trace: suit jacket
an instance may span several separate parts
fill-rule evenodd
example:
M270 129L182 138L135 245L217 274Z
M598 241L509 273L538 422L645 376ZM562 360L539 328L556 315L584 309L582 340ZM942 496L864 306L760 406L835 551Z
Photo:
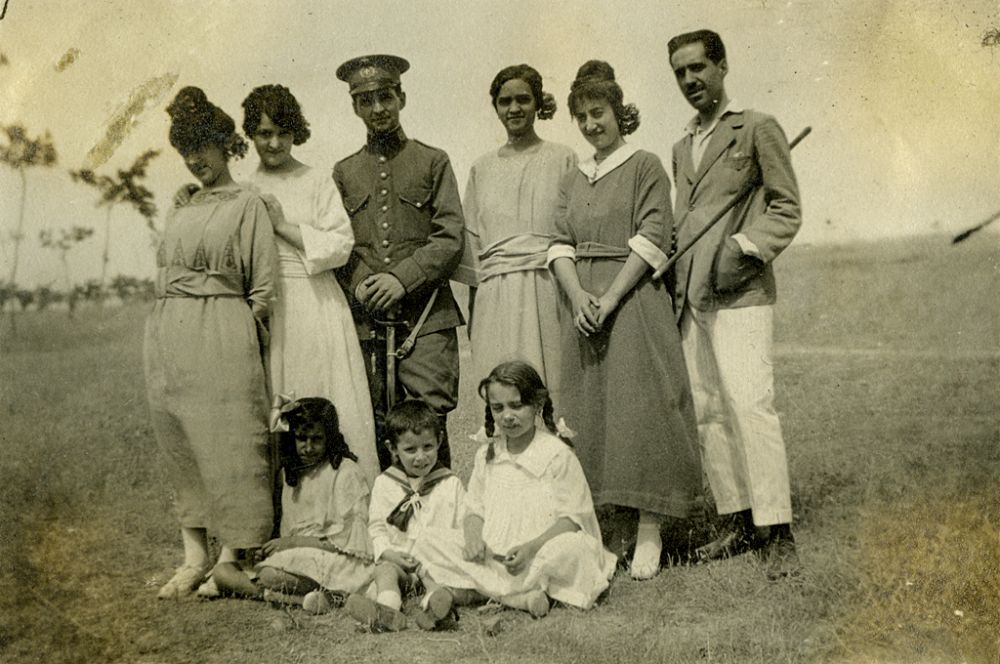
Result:
M749 109L728 113L720 119L696 170L692 161L692 137L690 133L673 146L673 170L676 184L675 217L678 245L682 246L727 204L745 183L756 186L754 193L734 208L688 251L676 264L675 306L679 319L686 303L696 309L704 311L769 304L776 302L776 288L771 262L792 240L801 225L799 194L786 137L773 117ZM732 236L740 232L759 249L760 258L744 255Z
M423 335L461 325L463 321L448 282L463 253L464 221L456 180L446 153L407 137L400 131L382 141L371 139L364 148L335 164L333 176L351 220L355 243L349 262L337 272L351 305L360 339L370 338L373 327L371 317L354 296L357 287L367 277L378 272L390 272L401 282L407 292L400 303L398 319L406 321L411 328L417 322L431 294L438 289L439 294L419 334Z

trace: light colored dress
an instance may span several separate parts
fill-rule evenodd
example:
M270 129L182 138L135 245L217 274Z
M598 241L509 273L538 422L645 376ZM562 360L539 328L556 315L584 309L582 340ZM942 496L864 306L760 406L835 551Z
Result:
M270 486L268 412L264 367L258 333L259 320L265 318L273 296L274 246L272 226L264 200L255 194L236 185L198 192L183 206L168 211L163 236L157 252L156 300L145 326L144 363L151 422L163 455L165 470L175 492L175 505L182 528L208 528L223 546L239 549L261 546L271 532L273 515Z
M493 442L496 457L487 463L487 444L477 451L465 501L466 513L480 515L484 519L483 538L490 551L501 555L543 533L562 517L568 518L579 526L580 530L555 536L542 546L526 570L513 577L499 561L490 558L484 563L467 562L463 557L464 534L456 530L418 541L413 553L434 580L444 585L457 588L472 588L492 598L539 589L555 600L584 609L591 608L599 595L608 587L615 570L616 557L603 547L587 481L572 449L559 438L538 427L535 436L523 453L511 455L502 436Z
M305 251L301 251L276 236L279 264L277 284L277 298L271 318L269 356L271 394L293 394L297 397L325 397L337 408L341 430L370 485L379 472L372 408L369 397L366 371L349 306L332 270L345 264L354 244L353 232L332 179L307 165L287 173L273 173L258 168L249 183L263 193L274 196L280 204L286 221L300 228Z
M665 265L672 224L669 180L657 156L625 144L598 165L590 158L564 180L557 236L549 252L549 261L562 257L572 258L583 289L598 297L605 293L633 251L651 265L598 333L582 336L573 324L569 300L563 295L563 415L568 425L581 433L573 441L597 505L613 504L684 518L701 488L702 477L693 403L670 296L662 279L652 279L653 271Z
M412 554L415 541L428 537L435 538L440 531L453 531L462 527L465 490L460 478L453 475L436 484L429 493L413 500L414 509L405 532L386 521L392 512L408 495L407 490L387 474L392 473L405 477L397 467L390 467L374 481L369 512L368 531L376 562L387 549ZM419 485L410 488L418 491Z
M325 589L340 592L356 592L370 583L373 570L367 533L367 521L369 494L368 485L357 464L345 458L336 471L327 460L300 477L298 485L294 487L284 485L282 495L282 515L280 533L282 537L297 536L324 537L328 542L353 555L329 551L313 547L296 547L277 552L260 563L257 567L271 567L314 580Z
M554 233L560 180L576 166L576 153L563 145L543 141L522 152L500 155L497 149L479 158L471 168L463 203L466 226L466 240L464 258L453 278L477 289L471 329L473 380L477 383L501 362L518 359L531 363L542 378L557 409L559 404L560 325L557 286L545 267L546 252Z

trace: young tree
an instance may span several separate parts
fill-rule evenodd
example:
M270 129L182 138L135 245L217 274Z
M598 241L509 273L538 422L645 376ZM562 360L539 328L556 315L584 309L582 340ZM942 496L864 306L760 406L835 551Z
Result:
M117 178L104 175L97 175L93 170L85 169L69 172L72 178L94 187L99 190L100 196L96 206L106 208L105 235L99 286L105 287L108 267L111 231L111 215L115 206L121 204L129 204L139 212L145 219L148 227L155 232L154 221L157 209L153 200L154 194L139 182L145 177L149 162L160 153L156 150L148 150L137 158L128 170L117 170Z
M42 230L39 234L41 245L45 248L57 250L63 267L66 289L67 293L73 289L67 256L70 250L94 234L94 229L75 225L68 229L59 229L58 238L52 230Z
M19 265L19 252L21 243L24 238L24 218L27 189L27 180L25 172L29 167L42 166L51 167L57 162L57 154L49 131L42 136L33 139L28 137L27 131L22 125L14 124L2 128L8 140L5 145L0 145L0 161L16 171L21 179L21 197L16 228L12 235L14 246L10 275L8 281L15 284Z

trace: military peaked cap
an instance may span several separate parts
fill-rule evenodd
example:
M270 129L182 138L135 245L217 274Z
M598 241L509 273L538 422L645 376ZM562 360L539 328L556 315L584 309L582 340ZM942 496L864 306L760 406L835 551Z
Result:
M399 85L400 81L400 75L409 69L409 61L397 56L380 54L362 56L349 60L338 67L336 74L337 78L348 83L350 87L350 94L354 95Z

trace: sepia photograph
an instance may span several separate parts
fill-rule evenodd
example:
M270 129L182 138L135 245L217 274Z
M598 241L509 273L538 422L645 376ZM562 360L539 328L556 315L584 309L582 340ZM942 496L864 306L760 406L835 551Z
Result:
M777 662L1000 664L1000 4L994 0L574 0L368 0L89 1L0 0L0 661L17 663L372 662L760 664Z

